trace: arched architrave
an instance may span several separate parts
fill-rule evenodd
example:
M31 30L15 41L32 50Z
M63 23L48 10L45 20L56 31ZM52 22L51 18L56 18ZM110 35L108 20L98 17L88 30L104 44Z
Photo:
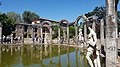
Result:
M50 21L43 21L41 25L43 28L44 26L44 24L48 24L47 28L49 29L50 33L50 44L52 44L52 27L51 29L52 25ZM44 31L41 31L42 35L41 33L42 36L41 36L43 40L43 33L42 32ZM46 26L45 25L45 27L46 27ZM42 30L43 30L43 29L42 28Z
M64 19L59 22L59 26L66 27L67 27L67 43L69 46L69 21L65 19ZM59 42L60 42L60 41L59 40Z
M80 15L82 16L78 16L74 23L75 31L76 44L77 46L78 44L78 23L80 19L83 19L84 21L88 21L87 17L84 15ZM87 29L85 23L84 26L84 36L86 42L87 36Z

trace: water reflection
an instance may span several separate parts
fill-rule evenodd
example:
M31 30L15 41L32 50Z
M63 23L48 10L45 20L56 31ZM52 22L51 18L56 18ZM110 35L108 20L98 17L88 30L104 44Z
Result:
M47 66L52 67L88 67L87 61L85 61L85 57L84 52L82 53L79 48L76 48L63 46L57 45L59 46L55 45L54 46L52 45L48 45L47 47L43 45L24 45L19 46L0 46L0 67L26 67L26 66L31 67L49 67ZM8 53L6 50L5 51L1 51L4 49L8 49L9 49Z

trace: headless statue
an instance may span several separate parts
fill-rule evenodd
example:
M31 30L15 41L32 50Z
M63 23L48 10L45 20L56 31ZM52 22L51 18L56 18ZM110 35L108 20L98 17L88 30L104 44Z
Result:
M88 61L88 63L89 63L91 67L101 67L100 62L99 52L98 49L98 45L96 45L97 41L97 37L95 32L94 31L94 30L89 27L88 28L90 32L88 36L88 40L87 43L88 45L86 57ZM94 65L92 62L91 57L90 59L91 54L94 60Z

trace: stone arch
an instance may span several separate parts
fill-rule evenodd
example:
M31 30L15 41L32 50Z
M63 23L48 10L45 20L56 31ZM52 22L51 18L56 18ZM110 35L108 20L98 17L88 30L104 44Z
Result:
M69 21L65 19L64 19L60 21L59 24L59 41L60 43L60 39L62 39L61 43L65 43L69 44ZM60 28L64 29L63 30L63 36L61 37L60 34ZM65 33L66 31L67 33L68 34Z
M41 25L42 25L42 28L41 29L42 29L41 33L42 32L41 35L43 36L41 38L44 39L42 40L44 44L51 44L52 43L52 29L51 26L53 25L51 23L50 21L43 21ZM44 29L46 28L46 30L43 30L43 27L44 27ZM43 35L43 31L44 31L44 35ZM48 36L50 36L49 38ZM50 39L47 39L50 38ZM46 42L45 41L46 41Z
M85 15L81 15L80 17L79 15L75 21L75 25L77 25L79 20L82 18L84 21L88 21L88 19Z
M65 19L61 20L59 23L59 24L61 27L63 23L64 24L67 26L69 25L69 21ZM66 22L66 23L65 24L65 22Z
M42 23L42 27L44 24L48 24L48 26L51 26L51 22L49 21L43 21Z

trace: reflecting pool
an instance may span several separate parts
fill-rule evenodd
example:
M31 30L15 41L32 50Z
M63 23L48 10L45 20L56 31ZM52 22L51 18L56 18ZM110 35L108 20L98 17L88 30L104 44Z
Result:
M13 46L0 46L0 67L90 67L85 57L85 52L86 54L85 50L78 48L65 46L51 45L29 45L19 46L15 45Z

